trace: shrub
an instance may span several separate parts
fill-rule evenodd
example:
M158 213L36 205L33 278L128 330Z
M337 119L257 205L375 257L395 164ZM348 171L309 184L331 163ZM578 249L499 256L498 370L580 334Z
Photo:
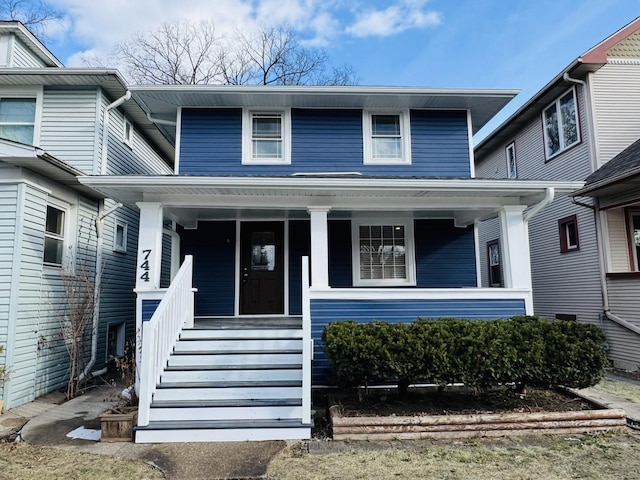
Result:
M550 321L537 317L520 316L505 320L419 319L410 324L394 324L378 321L362 324L351 321L334 322L324 327L323 336L327 358L339 384L343 386L353 386L374 381L394 381L403 393L410 383L421 380L443 385L458 382L477 388L485 388L496 384L515 383L518 390L522 391L526 385L545 387L560 385L582 387L593 385L601 379L606 363L603 333L595 326L574 322Z

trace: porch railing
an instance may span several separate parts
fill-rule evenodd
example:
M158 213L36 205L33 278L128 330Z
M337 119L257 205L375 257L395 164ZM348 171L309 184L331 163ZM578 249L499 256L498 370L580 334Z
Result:
M145 426L149 424L150 405L158 383L181 331L186 326L192 325L194 312L194 291L192 287L192 277L193 263L192 256L186 255L183 263L150 320L142 323L142 341L140 373L139 405L138 412L138 426Z
M309 274L309 257L305 256L302 259L302 423L311 423L311 367L313 356L313 345L311 337L311 324L310 301L309 289L310 285Z

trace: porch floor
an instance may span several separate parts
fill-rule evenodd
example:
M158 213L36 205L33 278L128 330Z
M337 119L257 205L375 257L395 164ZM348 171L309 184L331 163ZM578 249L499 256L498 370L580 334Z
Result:
M194 329L276 329L298 329L302 328L302 316L240 316L236 317L208 316L196 316L194 320Z

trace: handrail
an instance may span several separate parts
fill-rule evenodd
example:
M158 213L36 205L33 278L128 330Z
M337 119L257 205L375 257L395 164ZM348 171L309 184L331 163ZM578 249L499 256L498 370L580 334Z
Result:
M138 421L138 426L147 426L149 422L151 402L161 375L182 329L192 325L194 310L194 292L192 286L192 279L193 261L192 256L186 255L181 267L150 320L143 323L141 358Z
M311 424L311 366L313 355L313 345L311 337L311 325L309 283L309 256L303 256L302 259L302 423Z

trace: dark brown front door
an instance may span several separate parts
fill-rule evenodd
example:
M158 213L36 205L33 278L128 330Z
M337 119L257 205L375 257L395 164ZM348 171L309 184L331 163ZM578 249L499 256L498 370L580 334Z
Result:
M240 314L284 314L284 222L242 222L241 231Z

